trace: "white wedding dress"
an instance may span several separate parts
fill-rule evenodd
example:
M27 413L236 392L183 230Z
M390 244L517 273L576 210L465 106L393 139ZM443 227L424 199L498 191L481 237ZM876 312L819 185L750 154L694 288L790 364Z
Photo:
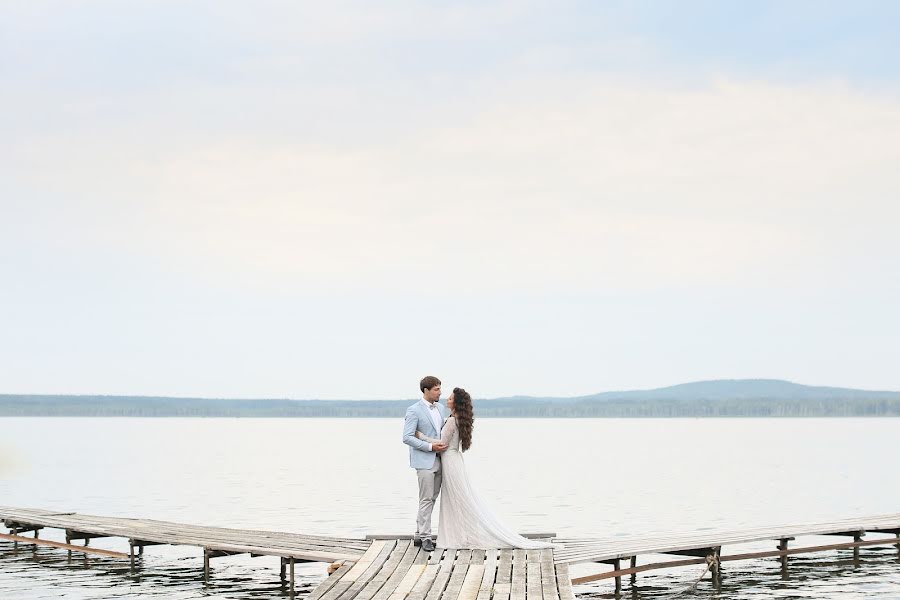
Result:
M550 543L532 540L522 537L504 525L479 498L468 477L460 445L460 438L455 417L451 416L446 422L441 432L441 440L435 440L425 437L426 441L434 443L439 441L449 446L441 455L441 467L442 477L437 546L443 548L466 549L494 549L511 548L532 549L553 548L559 546Z

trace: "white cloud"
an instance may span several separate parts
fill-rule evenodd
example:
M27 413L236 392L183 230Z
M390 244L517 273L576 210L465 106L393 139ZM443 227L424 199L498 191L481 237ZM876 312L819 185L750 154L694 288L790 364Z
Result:
M268 133L197 133L187 117L160 131L157 121L131 124L126 137L96 121L94 134L48 136L24 146L17 183L40 202L69 204L98 239L167 254L166 260L230 278L244 274L257 280L302 277L331 284L340 282L391 287L426 269L475 285L624 287L790 279L797 276L832 276L833 257L895 221L899 210L890 198L900 190L900 104L895 97L863 95L838 85L784 87L758 82L723 81L702 89L682 89L590 79L517 82L483 100L480 111L462 105L428 127L411 127L381 138L363 130L351 139L308 138L294 143Z
M98 2L71 8L58 3L9 5L0 42L8 55L0 101L0 298L8 349L2 378L12 390L347 397L363 394L344 374L352 369L375 396L396 396L399 381L439 365L486 393L583 393L720 376L785 376L809 382L896 388L893 365L900 252L895 240L900 184L900 102L881 52L835 66L836 45L798 53L793 28L789 39L750 35L743 23L711 21L682 10L669 21L632 4L573 10L519 3L399 4L377 10L346 5L130 3ZM891 48L890 33L867 32L840 42L858 48L863 36L878 48ZM724 57L715 41L733 33L746 36ZM861 88L858 62L882 77ZM850 83L822 81L823 73L845 73ZM768 53L747 55L765 37ZM708 80L713 63L723 68L720 80ZM714 29L719 38L690 37Z

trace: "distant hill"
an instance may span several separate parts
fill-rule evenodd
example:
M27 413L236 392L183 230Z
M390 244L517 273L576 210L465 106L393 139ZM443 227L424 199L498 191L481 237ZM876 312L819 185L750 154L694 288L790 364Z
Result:
M781 380L750 379L703 381L647 390L605 392L586 396L570 398L520 396L490 399L475 399L478 418L506 417L549 418L621 417L630 418L673 417L809 417L900 416L900 392L808 386ZM45 395L0 395L0 417L23 416L181 417L267 417L400 418L415 399L393 400L312 400L262 399L250 400L125 396Z
M764 399L795 400L870 399L900 399L900 392L888 391L873 391L845 388L801 385L790 381L771 379L742 379L740 380L716 380L687 383L657 389L600 393L577 398L581 400L658 399L685 400L741 400Z

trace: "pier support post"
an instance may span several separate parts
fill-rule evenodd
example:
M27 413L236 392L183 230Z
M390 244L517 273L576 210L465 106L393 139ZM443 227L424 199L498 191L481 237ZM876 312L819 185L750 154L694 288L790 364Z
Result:
M134 540L129 538L129 548L130 568L130 572L133 574L135 571L135 561Z
M861 529L855 530L832 532L824 535L839 536L852 536L855 543L859 543L866 534L866 530ZM860 555L859 546L853 546L853 556L854 566L858 566Z
M637 564L636 556L632 556L630 559L630 568L636 568ZM630 582L631 586L636 584L636 580L637 574L633 572L630 576Z
M781 568L781 575L783 580L786 580L788 577L788 556L784 554L780 556ZM778 550L783 552L788 549L788 543L791 538L781 538L777 547Z
M246 554L247 552L225 550L221 550L208 547L204 547L204 582L208 585L210 576L210 560L214 558L230 556L240 554ZM253 556L259 556L252 553L249 553Z
M294 579L295 575L295 561L294 557L291 557L289 563L290 589L290 600L294 600L295 596L295 583Z
M615 576L615 592L616 596L621 594L622 587L621 576ZM613 567L614 571L619 571L621 567L620 559L615 559L613 562Z
M718 588L721 584L721 569L720 565L721 551L721 547L717 547L712 549L713 550L711 554L707 556L707 561L709 562L713 585Z

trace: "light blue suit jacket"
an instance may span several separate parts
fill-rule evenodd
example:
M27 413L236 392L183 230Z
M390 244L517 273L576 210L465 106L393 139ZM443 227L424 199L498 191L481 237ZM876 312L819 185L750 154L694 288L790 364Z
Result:
M403 442L409 446L410 466L415 469L431 469L434 465L436 453L429 450L430 443L415 437L416 430L421 431L428 437L434 439L439 439L441 431L435 429L434 423L429 414L430 409L426 408L422 401L418 401L407 409L405 419L403 434ZM447 420L446 408L439 403L434 403L440 415L442 425Z

